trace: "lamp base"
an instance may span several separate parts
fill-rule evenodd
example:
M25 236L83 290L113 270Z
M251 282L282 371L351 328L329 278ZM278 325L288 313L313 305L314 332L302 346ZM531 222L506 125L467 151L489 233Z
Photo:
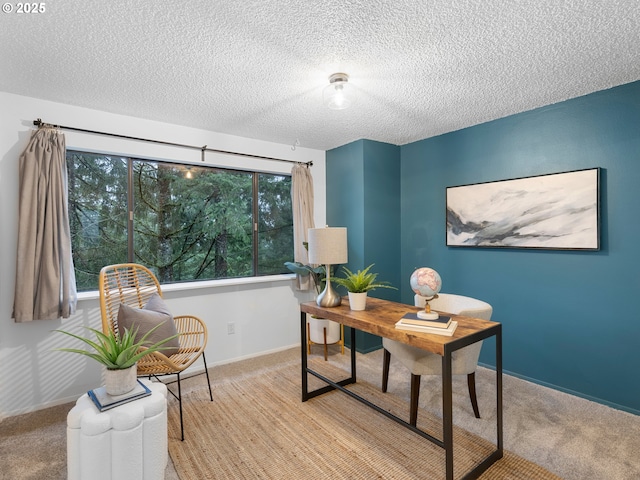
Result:
M333 289L329 280L328 279L325 288L323 292L319 294L316 300L317 305L321 307L335 307L341 305L341 296Z

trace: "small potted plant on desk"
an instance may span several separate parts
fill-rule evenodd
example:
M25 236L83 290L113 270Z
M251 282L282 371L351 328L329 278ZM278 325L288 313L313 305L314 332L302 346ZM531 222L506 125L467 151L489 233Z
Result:
M367 292L379 288L385 288L396 289L396 287L391 286L389 282L383 281L376 281L378 274L369 272L374 264L372 264L363 270L358 270L355 274L346 267L342 266L344 278L334 278L334 282L345 287L348 291L350 310L365 310L366 304Z
M344 353L343 326L337 322L307 314L307 346L309 355L310 353L311 344L324 344L324 359L328 360L328 345L338 343L341 347L342 353ZM326 274L325 267L322 265L315 267L309 265L305 265L300 262L285 262L285 266L292 272L304 277L309 276L314 286L317 296L324 290Z
M55 330L80 340L90 346L94 351L71 348L59 348L55 350L81 354L92 358L106 367L105 386L107 393L111 395L121 395L130 391L135 387L137 380L137 362L145 356L169 347L163 347L166 343L178 337L178 334L161 340L149 346L148 337L162 324L158 324L136 341L137 328L130 330L125 328L121 334L110 331L106 334L93 328L85 327L96 335L96 341L62 330Z

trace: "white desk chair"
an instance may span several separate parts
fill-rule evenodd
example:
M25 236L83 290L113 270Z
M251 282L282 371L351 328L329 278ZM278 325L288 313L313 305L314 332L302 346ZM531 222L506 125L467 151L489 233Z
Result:
M417 410L421 375L442 375L442 356L389 339L383 337L384 359L383 368L382 391L387 392L390 359L392 355L411 371L411 378L410 424L415 426L417 419ZM491 320L492 308L488 303L469 297L459 295L440 293L437 298L428 302L432 309L440 312ZM480 418L475 389L475 373L482 345L482 340L452 353L452 375L467 375L467 380L470 398L476 418ZM414 295L415 306L424 307L426 302L425 297Z

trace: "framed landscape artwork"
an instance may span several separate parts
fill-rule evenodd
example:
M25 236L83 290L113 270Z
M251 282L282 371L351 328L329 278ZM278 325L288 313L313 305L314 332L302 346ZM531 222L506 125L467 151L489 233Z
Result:
M589 169L461 186L446 187L446 246L458 247L527 248L565 250L600 250L600 197L599 193L600 168Z

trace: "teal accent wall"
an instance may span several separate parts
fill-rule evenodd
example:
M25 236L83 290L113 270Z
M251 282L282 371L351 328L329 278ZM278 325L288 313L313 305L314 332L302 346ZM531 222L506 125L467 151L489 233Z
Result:
M361 140L327 152L326 159L327 191L327 221L330 226L347 226L349 261L345 266L354 272L373 264L371 271L379 274L377 279L387 281L400 289L400 237L401 225L398 213L400 208L400 147L369 140ZM381 338L357 331L356 350L363 353L381 348ZM377 289L369 292L369 296L399 301L400 290ZM351 338L346 331L346 344L351 345Z
M411 273L418 266L432 266L442 275L444 291L477 297L494 305L494 320L503 323L503 347L505 371L529 380L640 415L640 314L637 306L640 292L640 81L405 145L400 148L400 202L398 211L388 211L386 222L393 231L401 217L399 292L401 302L413 303L408 281ZM584 169L601 166L601 251L595 252L446 247L445 242L445 188L451 186ZM336 178L327 175L328 214L336 208L349 209L349 205L337 206L330 187ZM483 348L481 362L493 366L492 341ZM372 151L363 152L364 142L356 142L331 152L360 149L364 160ZM384 149L383 144L371 143L369 150ZM358 238L355 222L348 235ZM328 172L334 167L327 152ZM380 184L380 195L388 196Z

